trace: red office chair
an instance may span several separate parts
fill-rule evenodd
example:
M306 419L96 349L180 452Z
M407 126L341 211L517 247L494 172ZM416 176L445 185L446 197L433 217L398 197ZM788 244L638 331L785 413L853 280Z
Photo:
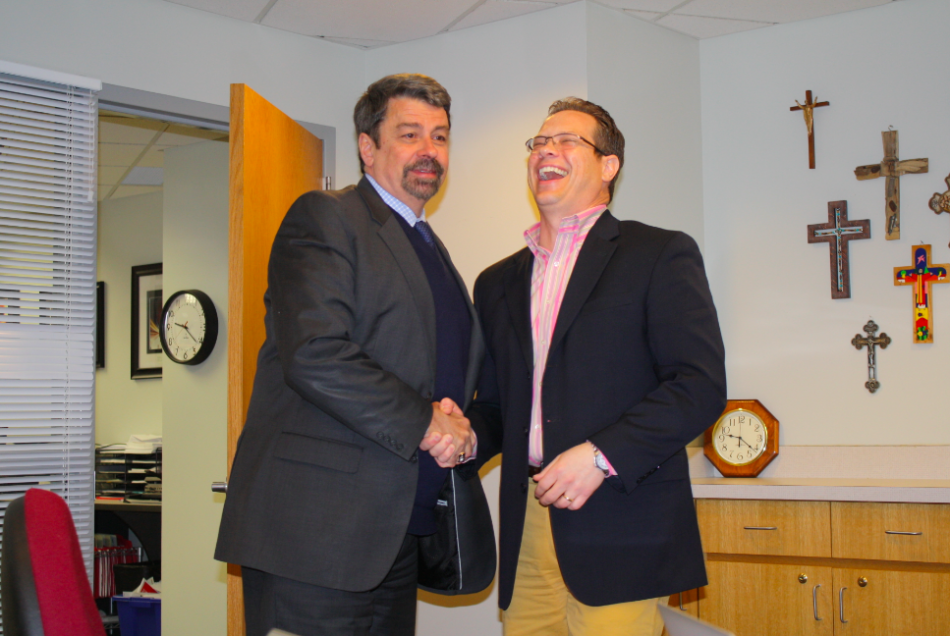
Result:
M0 557L0 612L4 636L104 636L105 632L94 601L71 514L64 500L56 494L35 487L10 503L4 516L2 546Z

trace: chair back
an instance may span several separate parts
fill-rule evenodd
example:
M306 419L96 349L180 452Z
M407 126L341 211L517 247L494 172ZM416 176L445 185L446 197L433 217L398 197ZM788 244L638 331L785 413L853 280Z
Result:
M4 516L2 550L0 554L0 607L4 636L104 636L105 631L93 598L72 516L65 501L54 493L33 487L23 496L11 502Z

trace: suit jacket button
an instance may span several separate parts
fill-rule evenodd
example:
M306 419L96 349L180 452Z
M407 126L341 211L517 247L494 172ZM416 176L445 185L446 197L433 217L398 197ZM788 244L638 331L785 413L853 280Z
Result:
M529 435L529 427L525 426L523 430L525 435Z
M527 493L528 487L527 483L522 483L521 485L521 489L523 493Z

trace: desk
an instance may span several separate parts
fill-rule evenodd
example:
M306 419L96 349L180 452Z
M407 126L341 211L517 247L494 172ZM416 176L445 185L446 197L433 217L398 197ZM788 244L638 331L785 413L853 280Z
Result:
M145 551L147 560L152 561L161 561L161 518L162 508L161 503L130 503L111 501L95 501L95 526L96 532L104 532L112 534L123 534L122 526L130 528L140 540ZM118 525L116 520L122 524Z

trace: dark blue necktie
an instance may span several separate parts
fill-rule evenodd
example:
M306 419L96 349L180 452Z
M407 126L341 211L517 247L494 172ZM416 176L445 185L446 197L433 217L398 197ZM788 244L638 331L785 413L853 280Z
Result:
M431 229L426 222L422 220L419 220L415 223L414 227L422 236L426 242L430 247L435 248L435 240Z

